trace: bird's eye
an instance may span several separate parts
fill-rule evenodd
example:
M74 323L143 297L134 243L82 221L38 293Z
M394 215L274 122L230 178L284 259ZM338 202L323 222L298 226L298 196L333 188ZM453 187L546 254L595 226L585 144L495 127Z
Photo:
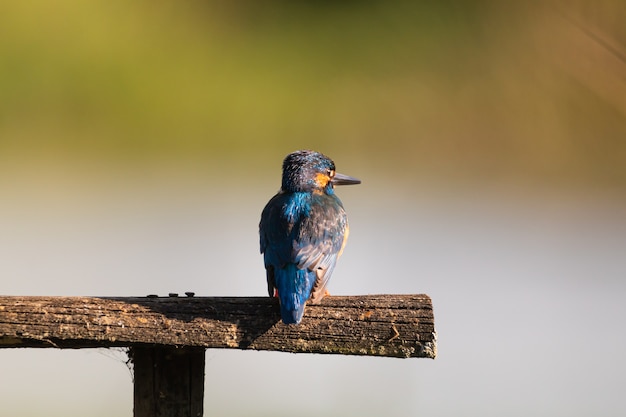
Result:
M331 178L333 178L335 174L335 171L331 169L329 170L328 171L328 176Z

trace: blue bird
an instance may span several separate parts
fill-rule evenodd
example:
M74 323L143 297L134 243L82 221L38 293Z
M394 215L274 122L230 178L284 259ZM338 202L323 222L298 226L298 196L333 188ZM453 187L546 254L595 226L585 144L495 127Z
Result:
M341 202L334 192L334 185L360 184L360 180L336 172L334 162L323 154L309 150L300 150L287 155L283 162L282 185L280 190L267 204L263 210L259 227L260 233L260 249L264 257L269 297L278 297L283 322L289 324L297 324L301 321L307 301L318 304L326 294L326 286L335 266L337 260L344 248L349 232L347 217Z

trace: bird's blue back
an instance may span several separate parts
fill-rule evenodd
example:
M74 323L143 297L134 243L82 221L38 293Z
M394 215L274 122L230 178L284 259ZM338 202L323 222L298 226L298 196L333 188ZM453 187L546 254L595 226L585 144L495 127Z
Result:
M347 216L340 201L330 185L324 192L313 192L309 191L291 192L281 191L269 201L262 213L260 227L260 244L267 272L268 290L271 297L278 293L282 318L285 323L299 323L302 318L307 300L318 303L324 295L326 285L331 275L348 233Z

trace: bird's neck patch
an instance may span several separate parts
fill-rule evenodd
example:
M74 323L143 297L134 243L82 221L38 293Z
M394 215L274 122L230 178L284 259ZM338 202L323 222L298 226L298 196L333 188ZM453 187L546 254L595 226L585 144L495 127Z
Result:
M329 184L331 180L330 176L324 173L317 173L315 177L315 182L317 186L321 189L322 189L326 188Z
M311 208L310 200L310 196L306 193L298 192L292 194L284 207L283 212L289 223L293 223L299 220L302 216L309 217Z

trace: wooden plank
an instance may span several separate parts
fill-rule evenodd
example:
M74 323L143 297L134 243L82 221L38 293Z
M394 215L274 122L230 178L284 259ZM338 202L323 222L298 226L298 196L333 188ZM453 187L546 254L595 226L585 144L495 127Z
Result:
M436 354L436 336L431 298L426 295L409 295L329 296L320 305L308 305L301 325L286 325L280 322L277 301L268 297L165 297L161 298L139 297L0 297L0 347L38 347L79 348L147 345L190 346L206 348L229 348L282 351L304 353L324 353L403 357L419 357L434 358Z
M129 356L134 366L134 417L193 417L202 416L203 412L205 357L205 349L196 347L150 346L135 346L130 349Z

